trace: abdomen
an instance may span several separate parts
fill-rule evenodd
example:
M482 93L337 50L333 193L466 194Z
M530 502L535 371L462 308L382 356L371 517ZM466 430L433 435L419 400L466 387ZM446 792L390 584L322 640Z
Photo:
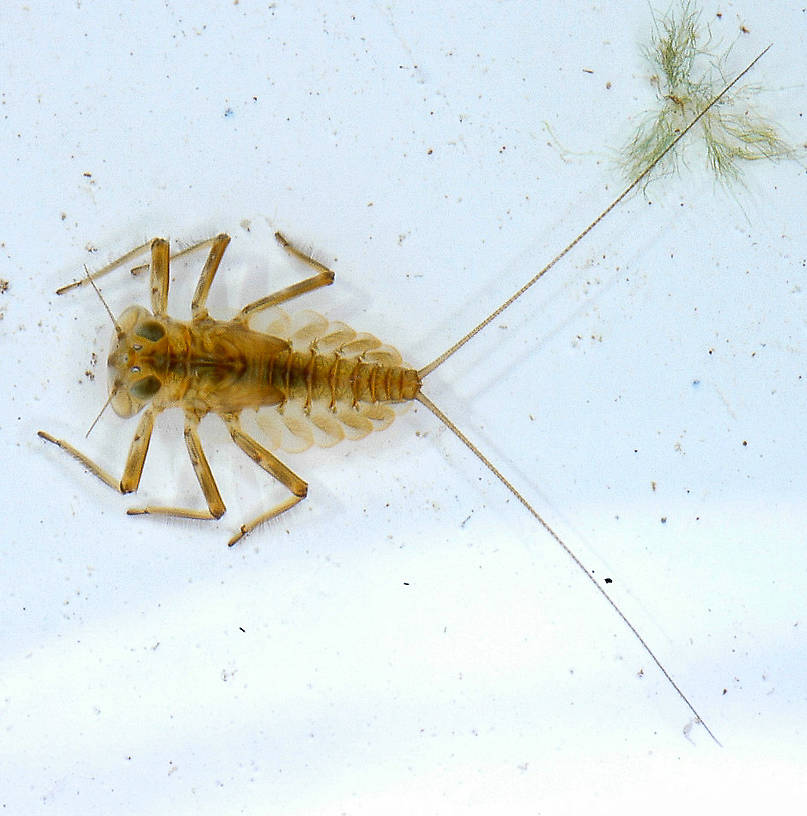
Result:
M280 310L273 310L269 324L263 332L247 330L232 339L242 350L244 365L237 379L225 384L217 395L211 394L211 410L219 413L253 408L257 413L257 423L266 436L266 447L294 452L303 450L313 445L330 446L346 438L356 439L389 426L400 407L415 398L420 389L420 380L415 370L402 364L399 352L371 335L358 333L344 323L331 323L315 312L304 312L292 319Z

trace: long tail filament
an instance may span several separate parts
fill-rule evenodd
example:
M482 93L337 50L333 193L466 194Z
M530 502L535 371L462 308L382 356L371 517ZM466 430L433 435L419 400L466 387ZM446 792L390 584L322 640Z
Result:
M581 232L571 241L535 275L482 321L439 356L418 371L419 378L423 379L443 363L517 300L547 272L560 261L644 181L663 158L670 153L708 111L713 107L746 75L772 46L768 45L755 59L717 94L646 168ZM450 419L421 391L416 398L452 432L512 494L539 523L572 560L628 628L696 719L704 728L716 744L721 745L718 739L662 664L637 629L627 618L614 601L565 542L533 507L522 494Z

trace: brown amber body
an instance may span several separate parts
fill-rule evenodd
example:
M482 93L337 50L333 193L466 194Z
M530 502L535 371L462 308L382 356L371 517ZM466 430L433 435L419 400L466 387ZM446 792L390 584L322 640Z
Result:
M252 330L240 321L220 322L208 317L187 323L162 316L156 317L143 310L136 317L134 329L110 353L109 366L119 394L148 378L155 378L153 405L159 410L178 405L201 416L209 412L224 414L293 402L309 410L315 405L329 407L331 411L364 403L390 403L413 400L422 386L416 370L400 365L388 365L342 354L339 349L319 354L315 341L302 351L289 340ZM122 411L113 401L113 407L126 416L135 411L124 406Z

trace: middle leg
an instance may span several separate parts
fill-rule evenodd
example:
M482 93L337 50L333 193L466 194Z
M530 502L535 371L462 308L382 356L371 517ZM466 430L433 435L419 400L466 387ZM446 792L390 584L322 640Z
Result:
M199 420L193 413L186 414L184 434L187 450L198 481L208 506L208 511L200 511L186 508L167 506L155 506L149 505L142 508L131 508L126 512L130 515L156 514L195 519L219 519L225 512L226 508L222 499L200 441L197 430Z

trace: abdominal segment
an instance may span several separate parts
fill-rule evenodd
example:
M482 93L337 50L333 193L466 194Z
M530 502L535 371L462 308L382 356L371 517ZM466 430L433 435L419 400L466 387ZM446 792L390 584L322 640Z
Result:
M399 352L369 334L358 334L344 323L330 323L322 316L310 311L304 312L292 319L279 310L275 310L266 333L288 337L288 349L265 358L250 371L251 389L264 390L267 401L254 406L258 412L257 424L266 435L268 448L294 452L302 451L313 445L329 447L344 439L360 439L375 430L383 430L393 421L398 410L412 400L420 390L420 380L416 371L402 364Z

